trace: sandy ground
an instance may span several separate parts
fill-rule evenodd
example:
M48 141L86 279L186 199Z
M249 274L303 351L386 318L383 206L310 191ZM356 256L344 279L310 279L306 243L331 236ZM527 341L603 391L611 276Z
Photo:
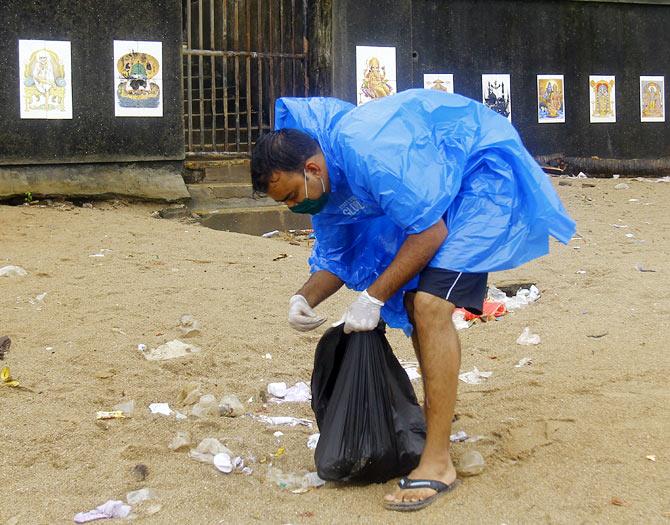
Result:
M566 206L578 223L578 236L567 247L553 242L550 255L516 270L491 275L490 283L522 279L536 282L543 295L537 303L494 322L477 324L462 332L463 368L493 371L492 377L480 385L460 384L455 429L486 437L478 442L453 445L456 461L468 449L480 450L488 464L481 475L467 478L458 490L419 514L401 515L383 510L379 500L393 485L327 486L301 494L284 491L266 479L268 460L286 472L313 470L313 454L306 446L308 427L282 428L285 454L277 459L276 430L245 416L178 419L149 414L148 404L161 401L187 413L178 402L180 390L191 381L199 384L203 393L238 395L249 413L314 418L308 404L263 406L258 394L270 381L309 381L314 349L324 327L304 336L286 325L287 300L306 278L308 246L211 230L193 223L152 218L156 205L102 202L90 208L53 206L0 206L0 266L19 265L29 272L25 278L0 277L0 332L14 341L3 362L24 389L0 384L0 524L50 524L71 522L75 514L145 486L154 490L161 510L152 515L139 514L136 521L149 524L288 523L670 523L670 415L668 334L670 253L670 184L626 179L630 189L614 190L615 180L554 180ZM241 457L256 457L252 474L223 474L167 447L177 430L189 430L194 442L215 436ZM171 361L147 361L136 348L141 342L151 348L181 336L177 326L181 314L191 314L202 323L202 334L189 340L203 348L201 353ZM96 413L128 399L136 403L133 419L96 422ZM318 309L336 321L354 294L344 290ZM413 360L411 345L401 332L391 331L389 338L399 358ZM542 337L536 348L515 344L525 325ZM140 463L148 468L146 479L140 482L132 470ZM533 364L519 369L513 365L528 355Z

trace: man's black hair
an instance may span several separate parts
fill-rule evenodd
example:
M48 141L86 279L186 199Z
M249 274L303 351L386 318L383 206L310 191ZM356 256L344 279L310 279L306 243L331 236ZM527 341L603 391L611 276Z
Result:
M251 176L254 193L267 193L269 182L274 171L281 171L294 172L302 170L307 159L319 151L319 143L309 135L297 129L285 128L264 134L257 142L252 153L251 166Z

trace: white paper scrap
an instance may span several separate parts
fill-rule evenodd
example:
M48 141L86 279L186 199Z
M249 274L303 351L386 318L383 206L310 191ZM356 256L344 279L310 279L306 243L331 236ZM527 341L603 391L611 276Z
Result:
M491 371L479 371L475 366L472 371L459 374L459 379L464 382L468 384L480 384L484 380L492 376L493 372Z
M174 413L170 407L168 403L152 403L148 406L152 414L160 414L166 416L170 416Z

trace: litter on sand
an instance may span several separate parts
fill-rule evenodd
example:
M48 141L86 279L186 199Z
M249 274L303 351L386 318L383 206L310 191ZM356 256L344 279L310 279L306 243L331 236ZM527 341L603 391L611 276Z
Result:
M491 371L481 371L474 367L472 371L459 374L459 379L464 382L468 384L479 384L488 378L492 376L493 372Z
M201 352L200 348L194 345L185 343L175 339L164 344L154 349L147 350L145 346L143 350L138 347L138 348L147 360L164 360L188 356L194 353Z
M462 430L450 435L450 441L453 443L463 442L467 440L468 440L469 436L466 432Z
M285 383L270 383L268 386L268 393L272 395L269 401L280 404L283 403L290 403L309 402L311 399L311 389L305 382L298 382L293 386L287 388Z
M491 285L488 290L488 300L495 302L499 302L503 304L507 311L511 311L523 308L536 301L541 297L540 290L534 285L532 285L528 288L520 288L516 293L516 295L511 297L506 295L503 291Z
M166 416L170 416L174 414L174 411L170 408L168 403L152 403L149 405L149 409L152 414L158 414Z
M537 334L531 333L529 327L525 327L521 335L517 339L517 344L522 345L537 345L541 343L541 337Z
M531 365L533 361L531 357L524 357L519 360L517 364L514 364L515 368L520 368L529 365Z
M275 426L283 425L292 426L305 426L312 429L313 423L311 420L287 416L276 416L254 415L253 418L264 423Z
M11 265L0 268L0 277L23 277L27 275L27 271L23 268L16 266Z
M74 516L74 523L84 523L96 520L103 519L126 518L130 513L131 507L119 500L110 500L90 511L80 512Z

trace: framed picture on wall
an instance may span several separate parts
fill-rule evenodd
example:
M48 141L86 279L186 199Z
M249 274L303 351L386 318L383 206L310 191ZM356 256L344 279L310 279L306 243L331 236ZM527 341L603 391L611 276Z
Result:
M72 119L71 45L69 41L23 40L19 40L20 115L21 119Z
M454 89L453 74L441 73L436 74L423 74L424 84L424 89L431 89L450 93L454 93Z
M115 117L163 117L162 48L162 42L138 41L126 41L114 40L114 83Z
M616 103L615 76L597 75L589 75L589 81L590 103L590 123L612 123L616 122Z
M357 104L360 105L375 99L386 97L397 92L396 77L396 47L356 46L356 71L357 93Z
M640 102L641 122L665 122L665 99L664 76L640 76Z
M482 102L489 108L505 117L511 122L512 119L511 114L512 109L511 102L511 86L509 74L482 74Z
M564 79L563 75L537 75L537 111L539 123L565 123Z

